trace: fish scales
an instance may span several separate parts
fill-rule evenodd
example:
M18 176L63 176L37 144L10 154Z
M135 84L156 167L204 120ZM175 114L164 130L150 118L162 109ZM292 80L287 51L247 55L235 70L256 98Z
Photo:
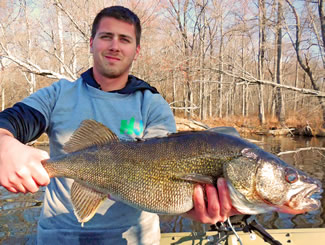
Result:
M207 140L199 139L203 136L199 133L191 136L185 137L158 138L141 142L121 142L108 144L101 147L93 147L58 160L52 159L51 162L59 169L64 169L65 173L61 174L64 177L68 177L85 182L88 185L93 187L99 191L103 191L126 201L132 205L151 211L162 213L178 213L186 211L192 206L192 200L193 186L195 183L182 180L178 177L191 173L195 173L212 176L216 179L222 175L222 166L223 162L222 153L217 157L213 153L215 150L216 138L207 136ZM227 159L229 159L229 152L223 152Z
M281 212L298 213L316 209L320 206L319 201L311 197L313 193L321 191L321 186L320 182L308 176L304 173L287 164L277 157L238 137L209 131L179 133L168 137L156 138L136 142L126 141L119 141L116 135L103 125L92 120L85 120L64 147L68 154L50 159L42 163L51 177L63 177L75 179L71 189L72 202L76 216L81 223L86 222L93 216L101 202L109 195L134 207L152 212L170 214L180 214L190 210L193 206L192 194L195 184L215 184L220 175L226 178L233 205L243 213L254 214L276 210ZM92 135L99 127L101 134Z

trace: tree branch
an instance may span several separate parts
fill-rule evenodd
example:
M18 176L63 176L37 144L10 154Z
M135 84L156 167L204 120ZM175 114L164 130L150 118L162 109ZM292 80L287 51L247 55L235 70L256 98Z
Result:
M70 13L64 8L62 4L59 0L55 0L55 1L54 5L58 7L62 12L66 14L66 15L70 20L76 28L82 35L85 41L89 42L89 35L86 33L84 31L74 19Z
M43 69L37 65L29 61L23 61L9 54L4 54L0 56L4 58L5 58L15 63L22 68L24 68L29 72L34 74L39 75L50 78L61 79L65 79L69 80L74 79L50 70L44 69Z
M265 80L261 80L254 77L250 74L246 72L249 76L250 77L245 77L241 75L238 75L216 68L211 69L231 77L236 78L239 80L235 83L243 82L259 84L269 85L273 87L281 88L298 92L303 94L307 94L312 95L318 97L325 98L325 92L320 91L311 89L299 88L292 86L282 84L278 84L274 82Z
M325 148L323 147L307 147L305 148L299 148L295 150L291 151L287 151L278 153L277 156L280 156L288 154L295 154L302 151L308 151L310 150L315 151L313 150L320 151L325 151ZM322 153L321 155L323 155Z

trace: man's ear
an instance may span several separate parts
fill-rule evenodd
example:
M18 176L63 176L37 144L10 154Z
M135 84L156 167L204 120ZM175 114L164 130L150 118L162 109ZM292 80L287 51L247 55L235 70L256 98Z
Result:
M134 57L134 61L135 60L138 58L140 51L140 45L137 45L136 49L136 53Z
M90 41L90 53L93 53L93 39L91 36Z

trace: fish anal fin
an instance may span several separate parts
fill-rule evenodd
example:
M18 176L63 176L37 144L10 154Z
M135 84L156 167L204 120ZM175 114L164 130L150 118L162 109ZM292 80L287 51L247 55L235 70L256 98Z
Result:
M178 176L179 178L183 180L197 183L202 184L215 184L215 179L214 181L213 177L205 175L194 173L193 174L189 174Z
M75 130L68 142L66 142L63 148L64 152L70 153L85 149L91 146L95 145L99 146L111 142L118 142L119 138L111 130L101 123L94 120L85 120L81 122L79 129Z
M75 181L72 185L71 190L71 198L74 210L74 212L79 222L80 222L83 228L83 223L84 223L90 220L95 214L100 205L108 196L107 194L104 194L97 191L80 183Z

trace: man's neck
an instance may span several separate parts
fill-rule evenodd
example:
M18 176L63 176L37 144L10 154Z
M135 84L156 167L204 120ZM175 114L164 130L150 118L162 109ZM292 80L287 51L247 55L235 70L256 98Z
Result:
M95 72L93 73L95 81L99 84L102 91L106 91L106 92L119 90L124 88L125 87L128 80L128 75L127 73L122 75L122 76L115 78L108 78L99 74Z

